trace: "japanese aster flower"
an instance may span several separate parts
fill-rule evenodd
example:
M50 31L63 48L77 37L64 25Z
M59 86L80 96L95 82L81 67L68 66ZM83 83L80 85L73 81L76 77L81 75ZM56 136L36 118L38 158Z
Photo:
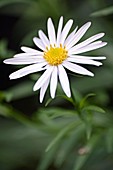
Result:
M72 18L66 23L64 27L63 26L63 17L60 17L60 19L58 25L58 29L56 33L52 20L51 19L51 18L48 19L47 24L48 38L42 30L39 30L38 34L40 38L34 37L33 40L35 44L38 48L38 50L27 47L21 47L22 53L14 55L14 57L10 59L7 59L3 62L7 64L22 65L27 64L30 66L27 66L9 75L10 79L16 79L32 73L38 72L43 70L44 72L40 78L38 79L33 88L34 91L40 89L40 102L42 102L46 91L50 83L50 94L53 99L55 96L58 81L58 77L62 88L65 93L68 97L71 97L70 85L68 77L65 69L67 69L75 73L84 75L93 76L94 76L94 74L85 68L79 65L84 64L86 64L98 66L102 65L102 63L94 60L102 60L106 58L103 56L100 57L86 56L81 55L82 53L94 50L102 47L106 45L108 43L100 41L96 41L105 35L103 34L105 33L99 33L90 37L82 42L78 43L79 41L83 36L91 25L91 22L88 22L78 29L78 27L76 27L69 35L69 32L72 26L73 22Z

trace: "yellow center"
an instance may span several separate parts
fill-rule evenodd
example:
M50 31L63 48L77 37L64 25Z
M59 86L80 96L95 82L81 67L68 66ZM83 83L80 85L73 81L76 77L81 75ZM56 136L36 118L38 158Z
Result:
M44 56L43 56L46 61L51 65L52 65L56 66L60 64L68 57L67 52L64 46L63 48L61 44L60 47L54 47L56 46L52 47L50 44L50 49L46 48L47 50L48 51L44 52Z

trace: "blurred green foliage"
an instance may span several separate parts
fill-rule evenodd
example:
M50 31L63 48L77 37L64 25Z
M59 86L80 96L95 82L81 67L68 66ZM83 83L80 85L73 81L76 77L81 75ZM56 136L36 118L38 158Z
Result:
M39 104L38 97L38 92L32 92L32 88L35 80L39 77L39 74L34 74L24 79L12 81L12 85L8 79L8 74L12 71L7 70L5 66L1 72L8 72L6 82L0 81L4 84L8 84L0 92L0 170L51 170L55 169L64 170L113 170L113 85L113 61L112 57L113 51L112 31L113 27L113 2L110 0L92 0L94 1L87 0L71 1L65 0L6 0L0 0L0 17L11 19L12 18L17 18L11 28L12 31L11 38L5 36L1 36L0 45L0 64L3 66L2 62L4 58L12 57L14 53L17 53L20 45L33 46L32 38L37 35L37 31L42 28L46 33L46 21L49 16L53 18L56 26L59 18L62 14L66 21L70 18L74 18L74 24L80 26L87 21L92 21L93 25L86 35L86 38L101 31L107 33L103 40L108 41L108 45L104 48L91 52L91 55L104 55L108 58L103 62L104 66L97 69L93 67L87 67L95 73L95 77L91 78L87 77L77 77L70 74L70 78L72 91L72 98L70 99L63 95L60 86L58 87L56 99L53 100L49 99L49 94L47 93L44 104ZM18 69L12 66L8 69ZM7 22L3 19L2 23ZM11 42L13 45L10 47Z

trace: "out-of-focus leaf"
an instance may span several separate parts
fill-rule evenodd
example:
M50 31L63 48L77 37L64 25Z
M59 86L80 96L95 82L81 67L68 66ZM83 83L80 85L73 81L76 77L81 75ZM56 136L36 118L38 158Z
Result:
M45 106L47 107L50 103L50 101L51 103L53 99L51 98L49 98L46 103Z
M93 17L97 17L106 16L112 14L113 14L113 6L111 6L106 8L105 8L98 11L92 13L91 16Z
M5 116L10 116L10 109L5 106L1 104L0 105L0 115Z
M60 140L72 129L80 124L79 120L76 125L76 122L75 121L71 123L62 129L50 143L47 147L46 150L47 153L57 142L58 144Z
M79 106L80 105L79 107L82 109L85 105L87 101L88 98L91 97L95 96L95 94L93 93L89 93L91 94L88 94L84 97L83 98L80 102Z
M47 169L53 161L53 160L55 157L59 144L60 143L56 143L52 149L47 152L44 153L42 157L42 159L39 166L38 166L36 170L47 170Z
M30 0L15 0L17 1L13 0L0 0L0 7L4 7L4 6L12 4L25 3L30 3L32 1Z
M93 105L88 105L90 106L85 106L83 109L83 111L92 111L96 112L105 113L104 109L103 109L100 107Z
M101 89L112 87L113 83L113 76L111 70L112 69L107 68L103 67L105 68L101 68L100 71L99 71L95 73L95 77L91 78L89 77L85 77L81 79L79 77L79 81L77 78L74 82L72 78L72 87L74 91L74 88L79 91L82 92L86 92L84 93L91 91L89 92L93 91L94 94L96 90Z
M1 104L0 105L0 115L9 117L13 118L18 121L22 123L27 126L34 127L32 126L37 127L38 125L36 123L31 120L25 115L15 110L11 107L9 105Z
M8 49L8 44L7 40L1 40L0 43L0 59L8 58L12 56L13 56L14 52L13 51Z
M68 159L68 155L71 154L72 151L75 147L79 141L81 139L84 132L85 126L84 128L84 124L81 124L81 125L75 128L74 132L69 135L69 138L68 136L64 142L63 140L63 143L60 147L58 153L54 162L55 162L55 165L59 168L65 161L67 157Z
M34 127L24 126L16 121L14 121L10 119L1 119L0 117L0 169L3 170L10 170L20 168L18 169L23 169L22 166L25 169L35 169L37 164L38 164L38 160L40 157L40 155L43 155L44 149L48 143L51 139L51 138L48 134L41 131L37 128Z
M30 96L34 94L32 90L33 84L33 82L31 81L26 81L24 82L19 84L14 86L15 87L12 87L4 92L8 94L7 96L6 94L6 100L9 101L18 100L16 99L24 98Z
M73 88L72 89L72 98L74 103L75 101L74 105L75 103L75 108L77 104L78 105L82 99L82 95L80 94L78 90L77 91L75 87Z
M51 107L46 109L44 108L43 108L40 110L39 111L38 115L40 113L41 116L43 114L48 115L49 119L55 119L61 117L66 117L64 118L74 116L75 118L76 114L76 111L74 110L70 110L62 108L55 107Z
M83 151L83 147L81 151L81 149L79 149L79 154L81 155L77 156L75 163L75 165L73 169L74 170L80 170L83 166L84 164L90 156L90 155L96 144L100 138L98 135L93 136L91 139L90 139L86 145L85 147L84 145L84 153Z
M31 6L33 6L31 5L35 2L34 1L28 0L15 0L17 1L13 0L1 0L0 3L0 14L5 14L11 16L15 16L13 17L18 16L16 17L20 16L19 17L23 15L28 7Z
M106 132L106 145L108 153L109 153L113 152L113 127L111 128L109 128Z
M103 128L108 127L106 128L111 127L113 126L113 116L110 112L109 114L109 111L106 111L106 113L95 112L93 115L93 124L97 126L103 127L105 127Z

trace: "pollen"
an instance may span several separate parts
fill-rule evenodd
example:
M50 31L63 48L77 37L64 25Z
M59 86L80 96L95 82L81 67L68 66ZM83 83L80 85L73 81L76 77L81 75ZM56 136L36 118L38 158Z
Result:
M50 48L46 48L47 51L44 52L44 56L43 56L46 61L51 65L56 66L62 63L68 56L68 52L67 52L65 47L62 47L61 43L59 48L58 46L57 48L54 44L54 47L50 45Z

